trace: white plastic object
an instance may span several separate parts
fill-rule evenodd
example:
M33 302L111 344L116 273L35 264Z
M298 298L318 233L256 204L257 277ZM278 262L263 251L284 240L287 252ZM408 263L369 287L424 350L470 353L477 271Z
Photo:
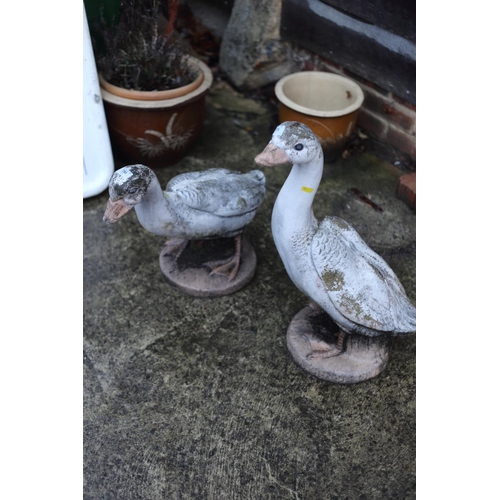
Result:
M83 7L83 97L83 198L87 198L101 193L108 187L109 181L114 171L114 163L104 109L95 62L85 8Z

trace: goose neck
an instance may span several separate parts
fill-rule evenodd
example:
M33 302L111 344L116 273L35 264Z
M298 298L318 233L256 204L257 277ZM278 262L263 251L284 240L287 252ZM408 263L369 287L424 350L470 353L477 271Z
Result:
M292 169L280 192L276 201L275 208L276 212L274 218L277 224L283 227L286 232L308 231L314 228L317 224L312 208L313 201L320 183L322 175L322 166L306 165L299 165L295 164Z
M170 204L162 189L156 175L152 180L145 195L140 203L135 206L136 213L140 223L144 227L148 230L154 233L161 234L161 230L157 226L160 219L164 221L172 216Z

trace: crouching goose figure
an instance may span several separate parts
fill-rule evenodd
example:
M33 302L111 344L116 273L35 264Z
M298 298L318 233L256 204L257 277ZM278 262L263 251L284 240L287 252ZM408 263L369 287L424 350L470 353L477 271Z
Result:
M230 282L237 274L240 262L242 232L254 217L265 196L265 175L258 170L242 173L221 168L217 168L181 174L171 179L163 192L156 174L145 165L137 164L122 167L114 173L109 184L109 198L103 220L110 223L115 222L131 209L135 208L138 219L143 228L152 233L167 237L167 253L179 257L190 240L235 237L236 252L228 261L205 263L212 268L211 274L224 274Z
M326 312L341 329L337 345L311 343L313 357L324 358L337 355L342 352L345 335L354 333L372 337L383 335L404 335L416 332L416 311L395 274L385 261L369 248L352 226L339 217L327 217L319 223L312 212L312 203L322 177L323 167L323 153L320 143L309 127L297 122L284 122L277 127L269 144L255 159L258 166L269 167L292 162L293 167L277 197L272 214L272 232L275 244L288 274L300 291L310 298L314 306Z

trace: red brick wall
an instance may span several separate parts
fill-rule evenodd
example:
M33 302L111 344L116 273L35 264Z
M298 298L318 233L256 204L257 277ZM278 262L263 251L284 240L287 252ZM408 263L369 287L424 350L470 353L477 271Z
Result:
M385 90L363 79L343 68L301 49L295 51L295 58L303 70L313 70L328 71L346 76L357 82L362 88L365 95L365 99L358 116L358 125L371 133L383 141L389 144L416 160L416 106Z

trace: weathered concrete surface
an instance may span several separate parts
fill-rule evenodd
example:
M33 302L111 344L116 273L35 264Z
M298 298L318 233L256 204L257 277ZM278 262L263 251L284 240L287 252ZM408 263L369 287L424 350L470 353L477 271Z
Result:
M181 295L164 283L157 260L163 240L142 230L133 211L113 226L101 222L108 193L84 201L84 499L204 499L399 500L415 498L415 336L394 339L387 368L376 378L354 386L341 386L318 380L294 365L286 348L286 329L291 319L308 301L290 282L275 248L269 227L272 205L289 169L282 167L265 171L268 183L267 197L247 232L258 257L257 274L248 286L233 295L215 299L198 299ZM314 206L316 215L338 214L354 225L369 244L386 259L399 276L410 298L415 302L415 213L395 196L400 170L370 153L357 151L333 164L328 164ZM219 166L245 171L256 167L252 160L268 141L277 122L275 110L262 103L244 99L221 86L210 93L206 122L193 152L175 167L157 170L162 186L176 173ZM355 187L383 209L379 213L350 190Z

